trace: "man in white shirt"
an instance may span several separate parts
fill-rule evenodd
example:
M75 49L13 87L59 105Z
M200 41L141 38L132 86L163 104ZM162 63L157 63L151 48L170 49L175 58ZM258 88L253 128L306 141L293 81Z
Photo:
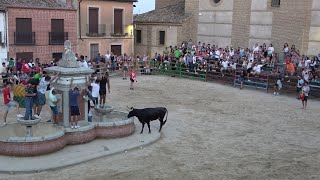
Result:
M224 71L229 70L230 73L230 67L229 60L228 62L225 58L221 63L222 66L220 70L223 78L224 76Z
M261 73L261 69L263 66L264 65L260 65L256 64L253 68L253 72L252 72L254 75L259 74Z
M81 54L79 64L80 68L89 68L88 63L84 60L84 56L82 55Z
M91 83L92 91L92 96L94 100L95 107L98 107L98 100L100 88L100 82L99 80L95 80L95 82L93 83Z
M108 50L105 56L106 62L111 62L111 55Z
M270 44L270 46L268 48L268 56L271 57L272 57L274 50L274 48L272 44Z
M258 53L259 51L259 47L257 42L253 48L253 53Z

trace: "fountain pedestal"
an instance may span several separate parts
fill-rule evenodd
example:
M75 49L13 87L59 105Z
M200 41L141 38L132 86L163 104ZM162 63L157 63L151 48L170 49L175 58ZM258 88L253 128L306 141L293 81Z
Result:
M41 120L42 119L29 120L25 120L21 118L18 118L17 121L20 125L22 125L26 126L26 137L32 137L33 135L32 126L37 125Z
M94 108L97 115L98 119L99 122L103 122L107 120L107 115L111 113L113 111L114 107L110 106L106 106L103 108Z

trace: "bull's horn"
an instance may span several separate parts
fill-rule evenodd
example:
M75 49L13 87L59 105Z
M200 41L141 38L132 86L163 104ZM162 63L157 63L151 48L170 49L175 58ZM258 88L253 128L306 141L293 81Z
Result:
M128 111L133 110L127 106L126 106Z

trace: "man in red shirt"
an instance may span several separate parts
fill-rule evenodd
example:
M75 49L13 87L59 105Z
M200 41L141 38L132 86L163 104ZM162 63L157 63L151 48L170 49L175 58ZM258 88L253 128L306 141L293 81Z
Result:
M15 103L11 97L10 93L10 89L11 83L9 82L4 85L5 88L3 90L3 95L4 103L6 107L6 110L4 116L4 124L2 125L6 125L6 120L8 113L12 108L16 107L16 108L18 107L16 101Z

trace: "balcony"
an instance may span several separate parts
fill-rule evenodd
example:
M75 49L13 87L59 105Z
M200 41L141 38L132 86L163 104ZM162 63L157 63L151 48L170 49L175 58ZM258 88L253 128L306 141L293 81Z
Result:
M14 32L14 44L17 45L35 45L35 32Z
M110 33L111 31L110 35L113 36L120 37L129 36L127 35L131 32L126 32L126 30L131 26L129 25L119 25L121 26L117 25L116 27L113 23L113 25L111 25L111 29Z
M64 43L67 39L68 41L68 32L49 32L49 45L64 45Z
M101 24L95 25L97 26L87 24L86 27L86 36L91 37L101 37L106 36L106 26L105 24Z

